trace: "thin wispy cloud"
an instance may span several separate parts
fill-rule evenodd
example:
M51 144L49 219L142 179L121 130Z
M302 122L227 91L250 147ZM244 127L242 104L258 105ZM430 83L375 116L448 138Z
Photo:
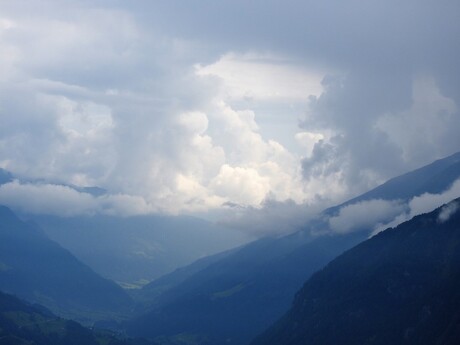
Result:
M427 213L448 203L441 211L437 219L441 222L447 221L458 209L458 203L455 202L449 203L460 196L460 180L456 180L450 188L440 193L424 193L409 200L404 211L396 215L391 220L387 218L386 222L384 221L379 222L374 228L373 235L390 227L395 227L400 224L411 219L416 216L425 213Z

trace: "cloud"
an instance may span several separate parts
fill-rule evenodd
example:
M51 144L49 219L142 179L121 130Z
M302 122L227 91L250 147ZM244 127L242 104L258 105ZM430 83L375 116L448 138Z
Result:
M44 184L45 185L22 184L17 181L14 181L0 186L0 203L32 214L57 214L66 216L70 216L80 214L88 214L93 213L97 205L94 198L90 194L84 193L80 193L68 187L64 186Z
M307 157L311 157L312 154L315 147L317 143L325 139L324 135L320 133L318 133L303 131L303 132L296 133L295 138L304 149L305 155Z
M460 206L459 202L455 202L455 201L444 206L438 216L438 221L441 223L443 223L449 220L452 215L453 215L459 210Z
M441 5L430 0L399 2L392 0L384 3L374 0L364 3L354 0L341 1L329 0L318 2L305 2L300 0L253 2L249 4L244 0L224 1L217 3L210 1L201 1L199 6L174 0L163 4L148 4L141 2L137 5L140 17L162 27L173 35L209 42L218 49L227 50L231 47L244 51L249 49L264 50L282 50L317 59L323 58L328 62L343 65L362 63L365 67L377 64L400 65L414 59L419 62L436 55L440 49L447 50L447 43L435 40L449 29L458 31L458 24L452 11L458 10L458 4L454 1L443 1ZM388 19L392 19L392 25L388 25ZM416 39L418 34L425 39ZM124 4L125 8L133 6ZM393 48L388 51L382 48Z
M378 224L375 227L372 235L376 234L381 231L391 227L395 227L404 222L409 220L418 215L430 212L439 207L452 201L460 196L460 179L455 181L450 188L443 192L438 194L425 193L419 196L412 198L408 203L408 209L404 212L400 213L389 222L385 222ZM456 212L458 204L452 203L443 208L440 213L438 219L442 222L447 220L452 214Z
M337 215L329 217L327 221L332 232L341 234L360 230L372 231L372 236L390 227L395 227L402 223L411 219L417 215L430 212L439 207L459 197L460 197L460 179L453 183L451 187L442 193L436 194L427 193L414 197L406 203L400 200L388 200L374 199L344 206L340 208ZM458 210L458 203L450 203L443 208L440 213L438 219L441 223L445 221Z
M256 206L270 193L282 200L292 196L299 200L306 196L299 192L298 158L276 141L266 137L260 132L254 111L246 108L235 110L220 93L213 68L203 64L200 71L194 62L188 60L187 43L151 31L135 20L129 12L115 9L96 9L86 5L75 9L75 17L56 3L49 2L45 5L56 10L47 15L22 16L19 12L10 10L11 19L2 22L16 24L1 27L8 32L0 38L5 45L11 45L17 53L14 63L19 74L0 85L2 97L2 128L0 132L0 166L26 180L35 179L81 186L99 185L114 194L136 196L148 203L150 209L171 213L200 211L219 207L228 200ZM254 56L255 62L242 61L263 68L269 80L285 74L287 79L296 77L289 66L261 62ZM289 91L287 84L283 96L289 97L299 90ZM246 187L244 192L237 192L243 183ZM25 56L35 56L33 61L26 60ZM14 34L22 36L19 41Z
M360 230L368 230L374 227L376 223L388 221L401 213L405 209L405 205L400 201L389 201L378 199L373 199L375 200L364 201L341 207L337 216L330 217L328 221L330 229L336 233L342 234Z
M224 96L230 100L252 99L261 100L269 100L271 103L278 100L286 102L295 100L303 102L310 95L320 95L322 91L321 81L324 73L314 70L309 71L302 66L296 66L289 61L275 56L265 56L258 54L248 54L240 55L233 53L223 55L218 61L210 65L205 66L197 65L197 74L203 76L214 76L222 81Z
M320 97L311 97L309 109L302 125L306 130L321 133L329 129L329 136L315 143L311 154L304 158L302 164L304 175L307 178L341 172L343 185L357 194L365 191L391 177L427 164L433 160L456 152L460 146L456 133L460 128L458 102L443 95L439 84L434 78L414 77L398 72L390 79L382 73L392 75L393 71L381 70L357 71L344 76L324 79L325 90Z
M432 156L442 155L445 152L453 152L458 150L458 142L452 139L459 129L458 124L459 110L456 102L442 94L436 82L433 78L420 77L413 81L412 92L412 103L411 107L396 114L387 114L380 117L377 122L377 127L384 132L389 140L401 148L403 159L407 161L412 161L422 164L427 155Z
M442 193L436 194L425 193L419 196L413 198L409 203L410 208L411 212L411 218L416 215L429 212L440 206L453 200L460 196L460 180L458 180L453 183L451 187Z
M312 205L302 204L298 204L292 200L288 200L281 202L267 198L259 208L253 207L246 207L236 204L226 204L224 209L220 211L219 218L219 223L226 226L239 230L245 233L251 234L256 237L265 236L278 236L288 234L303 228L308 221L314 218L323 206L320 202Z
M328 0L314 3L295 0L257 2L200 0L196 3L172 0L167 2L79 1L64 4L57 0L1 2L0 14L0 167L9 170L22 181L41 180L47 185L101 186L114 198L102 212L147 212L192 213L219 209L230 203L242 204L261 215L268 199L281 208L291 200L295 205L332 204L373 187L387 179L457 151L460 147L459 126L460 82L457 77L460 48L454 42L460 31L457 2L448 0L440 4L428 0L404 2L368 2ZM26 191L36 195L31 185L14 189L26 207L39 211L38 206L27 204ZM64 193L68 201L85 199L68 190L39 186L51 194ZM51 204L41 212L63 212L58 203ZM7 200L14 200L11 189Z
M224 165L217 176L213 180L211 183L211 187L219 195L228 196L230 200L246 205L256 205L260 204L270 190L269 182L268 178L261 176L256 170L251 168L231 167L227 165Z
M8 206L25 213L32 214L48 214L68 217L68 216L101 214L127 216L137 215L158 212L153 206L148 204L143 198L137 196L118 194L108 194L100 196L94 196L88 193L78 191L68 186L42 183L22 183L16 180L0 186L0 204Z

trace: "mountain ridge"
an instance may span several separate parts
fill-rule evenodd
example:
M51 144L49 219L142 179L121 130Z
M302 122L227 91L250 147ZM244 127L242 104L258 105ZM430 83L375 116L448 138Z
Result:
M152 215L122 217L95 215L62 218L55 216L29 216L34 222L38 223L48 236L70 251L77 257L101 275L117 282L124 286L139 287L176 269L208 255L212 255L247 242L246 237L214 225L210 222L195 217L185 216L176 217Z
M328 227L328 223L320 218L308 224L297 232L280 238L268 238L259 240L242 247L234 253L189 276L186 280L159 295L152 296L153 300L163 300L159 303L153 302L151 310L124 325L132 334L152 337L189 332L193 334L205 334L213 339L208 344L245 344L275 321L288 310L295 294L309 276L338 255L362 241L367 239L372 229L367 228L347 234L333 234ZM432 183L436 176L445 176L443 187L451 185L460 175L459 163L460 153L458 153L403 175L404 178L394 178L382 185L396 191L409 180L413 179L411 198L428 190L433 191ZM209 315L197 317L201 306L206 306ZM340 210L339 206L324 211L323 217ZM244 307L251 305L254 316L247 317ZM312 230L326 235L314 237L309 234ZM226 298L213 299L216 293ZM148 292L149 284L140 291ZM194 326L190 327L189 319L193 321ZM384 187L376 187L377 192ZM184 315L191 315L188 320ZM148 296L144 296L144 300L148 300ZM380 192L374 195L382 196Z
M435 161L429 164L414 170L390 179L382 184L371 190L338 205L326 209L323 213L328 214L332 214L342 207L363 201L375 199L392 200L406 200L425 193L437 194L442 192L449 188L460 176L460 151L447 157Z
M452 202L428 213L420 215L394 228L388 229L342 254L312 276L297 293L291 308L285 316L254 340L251 345L277 344L281 345L322 344L451 344L457 344L460 338L460 262L460 197ZM449 220L440 218L441 213L453 205L457 208L457 212L451 212Z
M32 302L43 304L54 312L85 322L103 316L114 315L120 312L130 310L132 301L129 296L119 287L114 283L97 275L92 269L82 263L69 252L47 237L43 231L35 224L23 222L8 207L0 206L0 290L17 295L22 298Z

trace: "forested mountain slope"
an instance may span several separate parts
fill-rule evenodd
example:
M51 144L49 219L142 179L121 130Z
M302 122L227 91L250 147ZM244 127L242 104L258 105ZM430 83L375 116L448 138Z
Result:
M434 344L452 345L460 343L460 198L430 213L421 215L392 229L387 230L364 242L335 259L322 270L311 277L297 294L291 310L278 322L254 341L252 345L351 344Z

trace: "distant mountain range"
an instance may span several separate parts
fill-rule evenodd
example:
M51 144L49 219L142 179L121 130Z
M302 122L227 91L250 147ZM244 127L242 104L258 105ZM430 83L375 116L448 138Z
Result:
M275 321L288 310L296 292L311 275L341 253L368 238L373 229L366 228L344 235L332 235L327 223L324 219L339 212L341 206L375 198L386 200L400 199L407 200L427 192L442 192L460 177L460 153L451 156L409 173L393 179L369 192L336 207L328 209L317 219L311 222L294 234L279 238L269 238L258 240L219 258L215 257L208 261L186 267L144 287L138 294L138 302L150 304L150 309L124 325L129 334L154 338L162 336L172 338L182 335L201 338L200 344L218 345L223 344L245 344ZM312 229L328 235L311 236Z
M86 322L125 315L131 308L132 302L127 293L112 281L102 278L90 268L78 260L68 251L49 239L36 224L23 222L8 208L0 206L0 290L6 292L14 294L28 301L41 304L58 314Z
M30 216L45 232L52 239L71 252L78 258L103 276L119 283L128 288L141 286L161 276L201 258L247 243L250 239L243 234L211 223L198 218L186 216L161 216L157 215L122 217L95 215L91 216L60 217L54 216Z
M421 215L392 229L387 230L353 248L331 262L322 270L312 276L297 294L292 307L284 317L250 344L255 345L276 345L371 344L375 345L386 344L433 344L454 345L460 343L460 198L430 213Z
M20 208L12 210L22 217L38 224L48 237L61 245L103 277L113 280L126 288L137 288L161 276L201 258L248 243L253 238L241 232L195 217L188 216L144 215L126 217L102 215L77 215L69 217L30 214ZM18 178L8 171L0 168L0 186L16 180L28 184L50 184L69 188L81 193L85 193L97 198L109 194L105 189L98 187L83 187L40 180L30 180Z

